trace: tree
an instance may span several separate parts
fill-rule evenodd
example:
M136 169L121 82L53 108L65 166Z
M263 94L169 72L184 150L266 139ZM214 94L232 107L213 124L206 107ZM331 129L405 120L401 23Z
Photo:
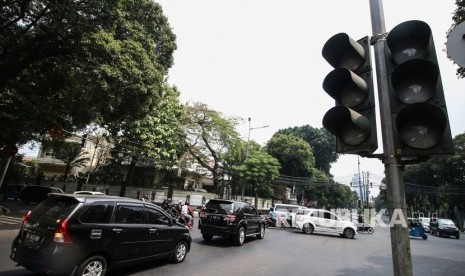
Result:
M247 157L243 164L236 168L239 174L242 181L250 185L254 193L255 197L255 207L257 207L258 197L260 191L264 191L271 188L272 182L278 177L279 173L280 165L278 160L264 151L252 151Z
M314 128L308 125L304 125L306 126L288 128L284 129L278 131L277 134L290 134L303 139L311 146L315 160L315 166L316 168L325 172L328 174L330 173L331 163L337 161L338 155L335 151L336 145L336 141L335 137L331 134L324 128Z
M280 162L281 166L280 173L286 175L291 176L308 177L312 176L312 168L315 166L312 148L306 141L293 135L276 134L266 143L266 151Z
M216 192L222 195L220 185L220 181L224 167L225 155L229 147L236 144L239 138L239 134L235 129L238 119L225 117L222 113L211 109L205 104L199 103L195 103L192 105L186 104L184 116L182 120L185 132L185 142L188 151L195 160L203 167L212 173L213 181L213 186Z
M111 131L115 144L113 161L119 163L128 162L130 165L126 179L122 187L121 194L124 195L125 186L132 181L133 171L137 161L142 156L151 159L154 169L159 170L168 171L172 169L173 165L177 164L179 157L185 152L184 133L179 119L182 115L183 111L182 107L179 102L179 93L176 88L164 83L158 100L153 108L140 120L126 121L118 125L113 125Z
M2 125L0 136L0 146L7 144L22 144L30 140L39 139L54 124L60 125L69 130L79 129L92 122L102 125L118 125L123 122L142 118L155 104L160 96L165 75L173 62L172 53L176 49L175 38L160 6L151 0L129 1L121 0L24 0L20 1L2 1L2 12L0 16L0 95L0 121Z
M456 0L457 9L454 12L454 14L452 18L454 22L453 27L454 27L465 21L465 0ZM457 76L460 78L464 78L465 76L465 68L461 67L460 66L457 70Z

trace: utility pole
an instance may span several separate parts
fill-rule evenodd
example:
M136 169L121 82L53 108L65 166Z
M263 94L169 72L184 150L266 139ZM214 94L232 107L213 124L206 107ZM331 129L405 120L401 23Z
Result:
M370 7L373 37L372 42L375 56L378 90L381 117L383 144L384 151L383 160L385 167L385 171L387 182L387 192L388 206L391 222L395 221L400 222L393 216L400 213L404 215L399 220L404 220L407 216L407 208L405 198L405 192L401 169L401 163L395 152L393 128L391 113L390 101L385 58L386 38L386 31L384 19L384 13L382 4L382 0L370 0ZM395 223L390 225L391 246L393 263L393 271L395 276L409 276L413 275L410 241L407 226L400 223Z
M361 206L363 210L364 202L364 198L362 184L360 168L360 164L359 155L358 157L358 177L360 197L361 205Z

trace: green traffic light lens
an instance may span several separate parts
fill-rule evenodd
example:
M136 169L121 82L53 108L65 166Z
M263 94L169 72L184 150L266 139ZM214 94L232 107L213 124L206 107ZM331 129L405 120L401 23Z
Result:
M399 137L402 143L412 148L422 150L431 148L439 144L445 132L447 123L447 115L438 107L428 103L420 103L416 104L413 104L405 108L397 115L396 122L397 130L399 134Z

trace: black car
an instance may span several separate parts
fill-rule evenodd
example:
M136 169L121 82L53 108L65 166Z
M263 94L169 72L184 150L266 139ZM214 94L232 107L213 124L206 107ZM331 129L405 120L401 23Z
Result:
M452 220L443 218L432 218L430 222L430 227L431 233L432 235L443 236L453 236L459 240L460 236L459 230Z
M64 193L61 189L54 187L43 186L37 185L27 185L22 191L20 197L20 199L24 204L39 203L45 199L46 199L49 193Z
M236 245L241 246L244 242L247 235L256 235L256 238L263 239L265 235L265 221L261 213L257 211L257 209L249 203L229 200L215 199L208 201L204 208L200 211L199 228L205 241L210 241L215 235L232 238Z
M161 208L153 204L134 199L110 196L69 194L52 194L24 217L18 236L13 241L10 258L19 265L29 270L44 273L64 273L68 275L98 275L103 276L108 270L143 262L148 262L156 259L167 258L176 263L182 262L185 258L190 249L191 237L187 228L177 222Z
M16 200L20 199L20 197L22 193L23 189L28 185L22 184L19 184L15 185L11 185L7 186L3 195L3 198L6 199L10 198Z

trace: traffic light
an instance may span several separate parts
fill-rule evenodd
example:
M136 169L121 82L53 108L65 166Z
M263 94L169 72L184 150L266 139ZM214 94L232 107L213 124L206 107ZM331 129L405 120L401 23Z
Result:
M87 134L83 134L81 142L81 147L84 148L86 143L86 140L88 135Z
M335 101L335 107L331 108L325 115L322 122L324 127L336 137L336 153L342 153L357 154L362 156L366 156L374 152L377 148L377 140L375 108L369 38L365 37L357 41L354 40L345 33L338 33L329 39L325 44L322 51L322 55L334 69L325 78L323 82L323 88Z
M395 154L405 160L425 160L434 155L445 155L453 153L453 146L446 105L431 29L425 22L415 20L404 22L393 28L387 36L385 49L386 69L393 127Z

